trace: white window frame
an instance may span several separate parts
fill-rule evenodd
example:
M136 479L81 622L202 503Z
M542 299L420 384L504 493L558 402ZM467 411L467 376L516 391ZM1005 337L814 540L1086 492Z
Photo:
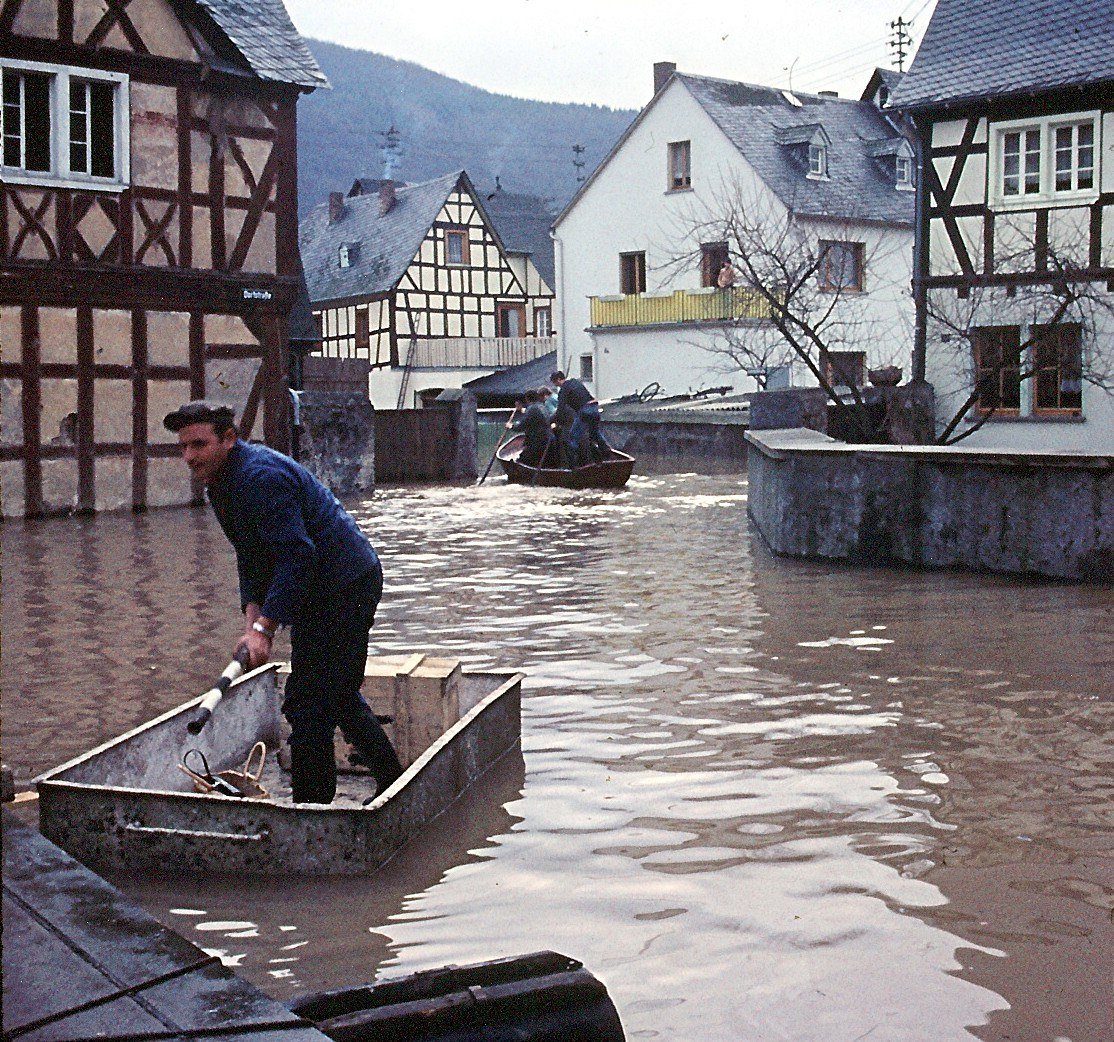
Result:
M346 244L341 244L338 248L338 268L345 269L351 267L351 252L350 247Z
M594 382L594 355L590 353L586 353L579 356L579 369L581 381L589 383Z
M1092 203L1099 199L1102 118L1098 110L1054 115L990 124L988 137L989 151L987 194L988 205L999 210L1044 208L1057 205L1076 206ZM1092 187L1083 189L1055 190L1055 133L1057 129L1089 123L1092 127L1092 152L1093 156ZM1037 192L1006 195L1004 191L1004 149L1007 134L1032 131L1039 135L1039 183ZM1023 163L1018 175L1024 180Z
M913 176L913 158L899 153L895 157L895 187L900 190L910 190L914 189Z
M5 183L120 192L130 184L130 113L129 76L123 73L54 64L31 62L3 57L0 61L0 69L50 75L50 170L41 172L10 166L0 167ZM70 80L109 82L115 85L113 104L113 152L116 174L112 179L70 170Z
M550 305L539 305L534 307L535 337L550 337L552 334L552 311Z
M825 145L814 141L808 144L808 172L806 176L811 179L824 180L828 178L827 165L827 150Z

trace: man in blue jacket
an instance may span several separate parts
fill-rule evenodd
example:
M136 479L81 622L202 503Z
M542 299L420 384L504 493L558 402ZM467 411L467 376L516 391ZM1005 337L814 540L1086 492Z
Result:
M282 709L290 725L293 802L331 803L336 793L336 774L332 739L338 726L376 778L380 793L403 772L398 758L376 718L360 694L371 628L382 591L382 568L373 547L330 491L295 461L267 447L239 440L231 408L195 400L166 415L164 425L178 436L183 458L194 476L205 484L217 519L236 552L245 629L236 647L247 649L250 669L269 661L277 628L291 626L291 668Z
M610 452L610 447L599 432L600 414L598 401L579 379L567 377L561 370L551 373L550 381L559 388L557 411L557 421L563 428L567 428L567 450L571 467L606 458Z

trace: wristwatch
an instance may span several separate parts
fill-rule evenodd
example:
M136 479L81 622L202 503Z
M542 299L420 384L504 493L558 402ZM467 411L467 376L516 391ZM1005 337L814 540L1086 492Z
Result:
M252 623L251 629L267 637L268 639L273 641L275 636L276 631L270 630L258 621Z

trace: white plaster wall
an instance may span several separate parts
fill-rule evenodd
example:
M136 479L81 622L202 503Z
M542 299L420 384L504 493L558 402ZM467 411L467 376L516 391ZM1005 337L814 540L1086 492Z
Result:
M660 396L674 395L709 387L730 385L738 393L759 390L755 381L737 368L727 368L702 345L711 343L715 327L694 327L681 330L657 328L642 330L623 329L610 332L598 332L588 340L593 343L594 367L598 375L596 391L602 399L614 398L641 391L653 382L661 384ZM579 356L573 356L569 372L579 376ZM663 366L663 359L668 359L668 366Z
M578 374L581 354L594 354L596 394L602 399L622 396L657 381L670 393L728 383L740 390L754 390L754 383L739 372L725 374L718 359L691 344L707 336L690 325L590 334L590 297L620 292L620 253L646 252L648 292L700 288L701 276L698 262L683 271L665 270L671 259L690 252L698 255L700 238L689 229L725 208L721 201L736 191L747 200L765 195L773 213L784 212L780 202L766 191L752 168L680 82L676 81L658 98L556 228L557 308L555 318L561 367ZM840 348L867 351L869 365L895 363L909 369L914 314L910 289L913 228L897 230L865 225L832 229L814 220L809 229L819 238L851 239L867 243L866 292L849 297L845 308L863 314L862 336ZM667 191L668 143L691 141L692 190ZM799 364L794 373L795 384L816 383Z
M590 186L556 228L558 301L555 323L559 338L558 359L570 372L579 372L579 355L592 352L589 296L615 294L620 290L620 253L646 252L648 291L700 287L699 267L672 278L660 269L670 258L697 245L684 228L714 203L717 193L739 178L752 190L756 181L748 164L678 80L673 82L641 119L619 151L599 170ZM631 392L632 379L672 386L691 383L690 374L679 372L672 358L680 349L678 341L653 330L624 337L623 355L596 357L596 393L605 398ZM692 191L667 191L668 143L683 140L691 141ZM642 347L631 343L636 336L647 341Z

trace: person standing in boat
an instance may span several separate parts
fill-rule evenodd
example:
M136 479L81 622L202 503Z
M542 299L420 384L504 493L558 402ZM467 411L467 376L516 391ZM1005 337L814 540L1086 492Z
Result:
M247 649L250 669L269 661L276 630L290 625L291 665L282 710L291 726L292 791L295 803L331 803L337 790L333 739L337 726L373 774L381 792L403 773L397 754L361 693L371 627L382 592L383 572L376 551L332 493L296 461L269 448L239 440L230 407L195 400L166 415L163 426L177 434L183 458L194 477L204 483L216 517L235 549L245 627L236 647Z
M546 452L552 441L553 433L550 419L541 403L538 391L529 389L523 396L521 402L516 403L516 413L505 426L508 430L513 429L522 431L525 436L524 446L519 456L519 462L527 466L538 467L542 465Z
M551 382L559 388L557 411L557 423L568 431L566 449L571 467L595 458L604 459L610 452L610 448L599 432L600 413L598 401L578 378L569 378L561 371L555 371L550 378Z

